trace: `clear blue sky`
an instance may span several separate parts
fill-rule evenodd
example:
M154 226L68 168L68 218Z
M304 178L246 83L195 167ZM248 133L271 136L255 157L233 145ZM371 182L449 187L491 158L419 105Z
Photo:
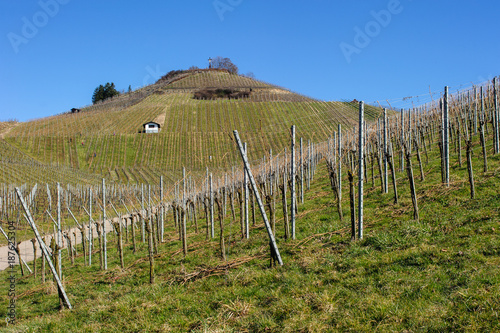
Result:
M146 1L88 0L0 1L0 120L15 118L22 121L51 115L91 103L91 95L97 85L113 81L119 89L135 88L154 81L171 69L185 69L193 65L205 67L209 57L222 56L231 58L239 67L242 73L253 72L258 78L322 100L363 100L370 102L389 99L395 102L407 96L428 95L429 87L438 93L446 84L454 89L500 75L500 2L492 0L477 1L451 0L428 1L422 0L315 0L309 1L219 0ZM382 15L376 20L373 14L382 11Z

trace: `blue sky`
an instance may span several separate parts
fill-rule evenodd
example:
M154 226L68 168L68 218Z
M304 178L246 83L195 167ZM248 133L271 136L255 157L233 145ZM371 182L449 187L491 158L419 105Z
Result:
M15 118L22 121L56 114L91 103L92 91L100 84L113 81L119 89L136 88L154 81L171 69L185 69L193 65L206 68L208 57L222 56L231 58L239 67L241 73L253 72L257 78L321 100L364 100L368 102L389 100L397 106L406 106L403 97L421 95L415 102L428 101L430 89L438 94L447 84L453 90L500 75L500 30L499 26L500 2L491 0L478 1L450 0L429 1L419 0L323 0L301 1L225 0L140 1L52 0L0 1L0 120Z

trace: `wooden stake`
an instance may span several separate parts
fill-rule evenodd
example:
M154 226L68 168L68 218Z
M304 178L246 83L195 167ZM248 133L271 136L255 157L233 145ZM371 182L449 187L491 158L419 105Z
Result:
M278 263L282 266L283 264L275 239L274 235L272 232L263 203L260 196L255 180L253 177L248 160L244 151L237 131L233 131L242 159L249 177L250 182L260 210L267 230L270 242L271 251L272 255L277 259Z
M355 214L356 216L355 201L355 194L354 181L354 177L351 171L349 170L348 169L349 190L350 207L351 225L351 241L355 241L356 237L356 219Z
M218 215L220 227L220 245L221 257L223 261L226 261L225 245L224 240L224 233L223 212L222 205L218 197L216 197L215 200L216 203L218 208Z
M471 199L475 199L475 191L474 178L472 164L472 144L471 140L467 140L466 145L466 149L467 167L470 185L471 195Z
M37 252L36 239L34 238L32 239L31 240L32 244L34 253L33 267L33 271L34 277L36 280L37 272Z
M360 240L363 239L363 202L364 170L364 110L364 103L362 100L359 104L359 162L358 179L359 177L358 194L358 237Z
M294 241L296 238L296 181L296 175L295 152L295 143L296 129L294 125L291 128L291 162L290 160L291 166L291 223L291 236Z
M102 182L102 201L103 205L102 209L103 215L102 231L103 235L103 254L104 266L104 270L107 270L107 248L106 227L106 189L105 180L103 177Z
M72 309L72 307L64 289L64 288L55 267L49 257L49 254L45 246L41 246L42 251L56 280L58 286L59 294L60 298L62 298L65 305L70 309ZM42 243L42 239L39 233L26 203L23 197L19 188L16 188L17 195L28 218L29 223L34 232L38 242L40 244Z
M154 263L153 242L153 235L152 228L151 213L148 208L148 212L146 229L148 236L148 250L150 266L150 284L154 284L155 280L155 270Z
M413 218L418 221L419 219L419 214L417 198L414 180L411 159L411 153L407 150L405 145L405 152L406 166L407 174L410 186L410 189L414 211Z

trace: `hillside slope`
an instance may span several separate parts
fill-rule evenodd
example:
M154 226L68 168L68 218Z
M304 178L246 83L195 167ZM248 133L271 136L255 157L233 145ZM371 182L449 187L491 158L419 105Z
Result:
M183 166L197 175L207 167L213 170L228 170L240 161L232 137L232 130L238 130L248 143L250 159L255 161L264 157L270 150L281 151L289 145L290 125L297 125L297 138L303 138L304 143L323 141L337 129L338 124L351 128L357 121L358 105L353 103L317 101L256 80L219 71L196 71L169 82L160 82L116 99L83 109L80 113L59 115L20 124L5 135L7 142L43 164L66 166L105 177L112 181L128 183L156 182L161 174L170 179L176 178ZM228 88L247 92L251 96L243 99L233 99L197 100L193 98L194 92L206 88ZM142 125L150 121L158 121L162 126L160 134L151 135L141 134ZM380 114L380 109L367 107L366 121L375 120Z
M17 279L17 305L18 325L6 327L3 320L0 325L7 332L33 331L68 332L135 332L139 331L192 332L226 332L239 331L262 332L497 332L500 328L498 317L500 286L500 230L498 189L500 162L498 155L489 160L490 171L477 177L476 199L469 198L466 168L452 163L452 187L442 185L439 170L438 148L434 145L425 168L426 181L415 180L422 215L419 221L411 220L412 205L405 173L397 172L400 202L393 204L393 193L381 194L379 180L367 181L365 196L365 238L351 243L349 232L349 204L346 198L343 204L345 220L339 221L325 163L321 162L304 204L300 204L297 226L297 240L284 241L284 223L280 201L276 204L277 214L276 235L284 263L283 267L269 269L268 240L259 214L248 240L240 238L239 224L226 217L227 262L220 259L218 232L213 240L206 240L204 228L196 232L192 224L188 225L189 252L184 259L171 212L167 217L166 242L159 245L159 253L156 257L156 283L149 285L149 263L147 259L147 244L139 242L137 252L133 253L130 238L125 240L125 269L121 269L112 232L109 239L108 271L99 270L97 262L91 267L86 266L81 252L71 266L65 250L63 254L66 290L75 309L59 311L56 290L52 281L42 283L31 275ZM0 300L7 305L8 283L0 284ZM482 170L482 159L477 157L473 161L474 170ZM6 307L1 307L0 316L6 316ZM344 179L344 191L348 193L348 181ZM2 278L7 279L9 272L0 272ZM474 150L481 151L476 140Z

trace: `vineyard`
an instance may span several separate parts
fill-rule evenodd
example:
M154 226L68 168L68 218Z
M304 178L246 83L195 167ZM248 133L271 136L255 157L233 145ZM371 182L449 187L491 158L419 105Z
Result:
M268 154L269 150L280 151L286 146L290 125L296 125L302 138L307 141L316 142L333 133L339 123L348 128L356 123L357 109L356 103L318 101L248 78L216 71L195 73L169 84L159 83L99 105L84 108L78 113L69 113L21 123L6 134L6 142L43 165L68 167L85 173L97 175L118 183L131 184L155 182L161 174L169 181L178 176L182 167L199 174L207 167L215 170L227 171L239 160L231 136L232 130L238 130L250 140L258 140L259 144L250 154L250 159L255 161ZM252 89L251 98L240 100L196 100L192 98L194 91L204 87L226 87ZM142 125L150 121L161 121L162 130L158 135L142 135ZM0 178L0 183L17 183L15 176L6 171ZM371 106L367 111L367 119L376 119L382 110ZM125 102L139 99L134 94L142 96L140 101L130 106Z
M499 219L500 126L497 79L450 94L448 87L436 97L421 103L397 112L356 102L320 102L264 83L226 73L201 71L162 85L132 106L120 107L112 100L108 111L105 107L22 123L11 129L1 143L3 180L0 216L4 226L15 224L19 276L16 304L19 324L6 330L83 331L308 331L499 331L500 285ZM193 100L195 89L229 87L253 90L248 99ZM159 135L139 134L143 122L161 119ZM1 285L0 298L8 304L8 285ZM7 309L0 309L0 315L8 316Z

